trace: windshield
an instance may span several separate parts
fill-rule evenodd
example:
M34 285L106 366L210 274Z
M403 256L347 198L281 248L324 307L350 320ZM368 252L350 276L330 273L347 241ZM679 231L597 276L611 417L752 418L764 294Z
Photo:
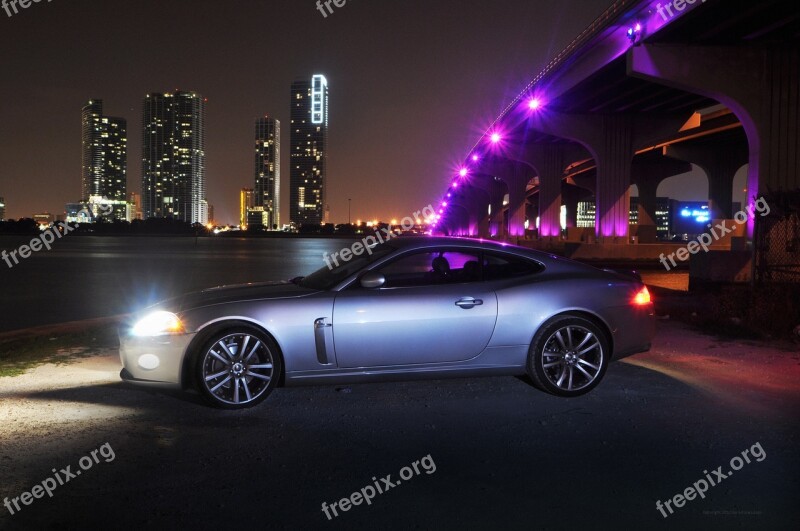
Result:
M388 244L383 244L371 247L373 253L360 255L348 261L344 262L339 259L339 265L329 268L327 265L300 280L298 284L303 287L318 290L329 290L354 273L364 268L370 264L384 257L396 249Z

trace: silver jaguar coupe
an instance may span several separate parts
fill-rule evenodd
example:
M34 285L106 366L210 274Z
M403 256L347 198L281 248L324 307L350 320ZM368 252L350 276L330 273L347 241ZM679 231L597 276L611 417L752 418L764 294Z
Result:
M545 253L485 241L451 238L419 238L413 237L364 248L350 260L289 281L219 287L165 301L136 316L120 330L121 378L127 382L198 390L213 406L235 409L253 406L266 398L275 387L308 384L335 384L404 379L527 374L538 389L569 398L591 391L602 379L610 361L649 350L655 329L653 305L648 291L637 276L599 269Z

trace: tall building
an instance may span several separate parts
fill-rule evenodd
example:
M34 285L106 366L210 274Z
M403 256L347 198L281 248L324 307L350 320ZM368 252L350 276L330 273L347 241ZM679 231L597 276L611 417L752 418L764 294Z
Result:
M296 224L319 224L326 221L326 149L328 129L328 83L324 75L315 75L310 79L297 80L292 84L291 91L290 180L290 220Z
M132 220L143 220L142 205L142 199L141 195L134 192L130 192L128 201L131 206L132 214Z
M255 133L255 206L263 208L265 226L269 229L280 228L280 121L267 117L256 119Z
M126 200L127 178L127 125L125 119L103 115L103 102L99 99L91 99L82 109L82 184L81 201L88 202L95 198L103 198L108 201L121 202L123 207ZM124 219L124 207L122 213L115 211L114 217Z
M6 206L3 197L0 197L0 221L5 221L5 216Z
M178 91L174 93L151 93L144 98L143 116L142 195L143 214L145 218L171 218L192 223L206 224L208 220L208 207L206 197L205 156L205 100L195 92Z
M247 188L242 188L240 192L240 221L239 225L243 228L247 226L247 222L248 212L255 207L255 193L253 189Z

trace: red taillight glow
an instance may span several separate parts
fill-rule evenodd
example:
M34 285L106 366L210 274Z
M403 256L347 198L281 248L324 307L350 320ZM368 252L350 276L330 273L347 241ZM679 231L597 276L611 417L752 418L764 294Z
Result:
M636 294L633 300L633 304L638 305L642 305L651 304L652 300L650 293L646 286L645 286Z

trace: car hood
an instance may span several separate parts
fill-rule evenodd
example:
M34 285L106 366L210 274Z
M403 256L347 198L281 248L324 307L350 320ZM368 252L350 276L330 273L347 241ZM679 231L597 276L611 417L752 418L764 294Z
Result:
M253 283L215 287L191 293L166 301L159 306L168 307L170 311L181 312L201 307L232 302L238 302L252 300L291 298L305 296L316 292L314 290L299 286L289 281Z

